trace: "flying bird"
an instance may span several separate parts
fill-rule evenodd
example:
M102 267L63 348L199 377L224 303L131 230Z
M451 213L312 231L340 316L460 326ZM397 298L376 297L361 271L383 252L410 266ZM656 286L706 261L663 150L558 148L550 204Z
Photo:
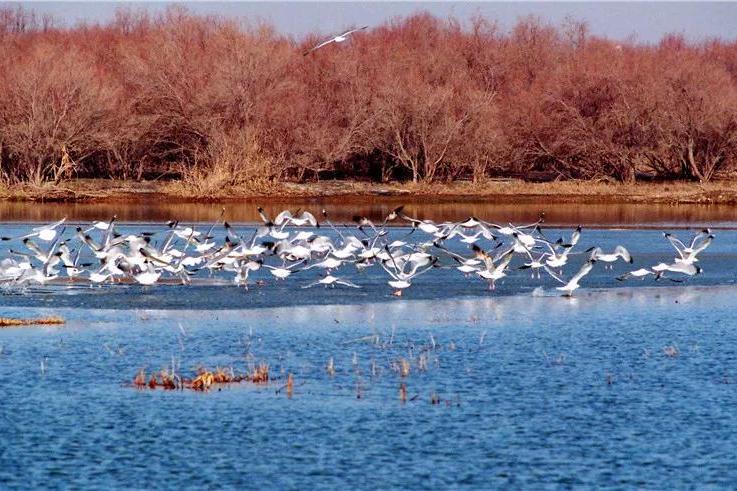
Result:
M354 33L368 28L368 26L362 26L362 27L354 29L349 30L330 39L323 41L304 53L304 57L305 56L319 49L332 43L341 43L345 41Z

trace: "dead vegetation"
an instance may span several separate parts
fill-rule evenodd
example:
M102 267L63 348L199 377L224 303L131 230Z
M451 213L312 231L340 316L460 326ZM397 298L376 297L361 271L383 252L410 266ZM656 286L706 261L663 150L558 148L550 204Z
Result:
M0 318L0 328L9 327L16 327L37 325L50 326L62 325L65 323L64 319L58 316L51 316L49 317L30 319L8 318Z
M0 177L3 196L29 194L57 200L75 193L70 178L147 179L169 182L168 193L204 198L282 193L284 182L301 183L331 179L357 179L378 183L407 181L406 191L430 193L437 186L464 178L482 189L489 178L514 177L529 180L587 180L628 183L657 179L705 182L732 176L737 166L737 42L716 40L690 42L674 34L653 45L611 41L591 35L584 24L569 21L558 27L527 17L506 31L489 19L475 18L466 23L419 14L391 21L356 34L350 42L302 56L316 35L295 41L262 24L247 25L215 17L198 17L177 6L156 15L122 9L110 24L63 28L18 7L0 9Z
M181 377L174 368L163 369L157 372L152 372L148 378L145 369L141 368L136 374L132 382L133 387L140 389L189 390L204 392L209 390L215 386L244 383L249 383L257 385L265 385L269 383L269 365L260 363L252 372L244 374L237 374L232 367L228 368L218 367L212 371L202 367L198 368L196 376L192 378ZM293 390L293 379L290 373L287 382L287 393L290 398Z

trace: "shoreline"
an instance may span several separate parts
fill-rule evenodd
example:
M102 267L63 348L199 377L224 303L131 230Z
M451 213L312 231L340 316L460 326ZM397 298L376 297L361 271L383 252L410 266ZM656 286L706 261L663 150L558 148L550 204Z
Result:
M83 179L39 186L25 184L16 186L0 185L0 201L9 202L115 203L128 202L215 203L278 203L296 200L318 200L322 202L362 203L367 201L394 203L415 203L430 199L437 203L483 202L494 204L536 203L555 204L663 204L737 205L737 181L716 181L707 183L671 182L624 184L595 181L566 181L538 183L507 179L491 180L481 183L458 181L451 183L392 183L384 184L355 181L325 181L302 184L288 183L276 185L267 190L259 191L244 189L224 189L216 195L201 195L195 190L186 188L178 181L128 181L97 179Z

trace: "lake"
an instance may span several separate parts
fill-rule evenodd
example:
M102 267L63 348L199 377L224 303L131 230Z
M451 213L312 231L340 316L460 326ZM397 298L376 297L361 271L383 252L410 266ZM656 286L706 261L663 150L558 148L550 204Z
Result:
M550 226L582 225L604 227L704 227L721 228L737 226L737 212L733 205L605 204L574 204L498 203L475 198L459 201L446 201L441 198L418 200L407 197L378 197L366 196L284 200L272 199L260 201L230 202L224 204L175 202L163 200L142 200L137 202L83 203L44 203L0 201L0 222L52 222L66 216L72 222L83 221L106 220L115 215L123 222L163 222L174 219L184 222L211 222L217 220L225 207L227 220L236 223L252 223L260 221L257 208L260 204L272 217L284 209L312 211L318 217L322 209L326 209L334 223L351 223L353 215L361 215L380 221L394 208L405 204L405 213L411 216L438 221L458 221L473 216L496 222L522 224L536 221L541 212L545 212L545 223Z
M737 479L733 449L737 442L737 307L734 302L737 273L737 230L718 230L713 244L698 257L704 273L682 282L614 279L624 272L672 259L675 251L663 237L659 219L642 229L585 228L564 275L569 276L586 260L585 249L597 244L607 251L624 244L633 255L633 264L615 263L611 271L598 262L572 298L560 297L549 274L533 279L518 257L493 292L478 278L465 278L446 257L435 269L418 277L400 298L394 297L381 268L342 267L335 274L362 288L300 288L322 277L317 270L302 271L285 281L274 281L265 268L252 273L249 290L232 285L231 274L197 272L191 284L91 286L59 280L46 285L4 286L0 298L0 317L33 318L55 315L65 318L64 326L0 329L0 418L4 429L0 445L0 483L7 488L68 487L141 488L425 488L672 487L727 487ZM199 367L228 367L243 374L259 363L270 364L270 384L230 384L205 392L136 389L130 384L140 368L150 372L175 365L182 374L193 377ZM123 223L119 233L155 232L154 244L166 228L151 223ZM0 236L18 236L31 227L25 222L0 225ZM0 258L23 245L10 241L0 243ZM405 237L409 228L394 227L386 240ZM544 231L550 237L567 236L571 231L552 227ZM219 207L202 207L202 216L217 218ZM689 225L691 219L670 217L661 223ZM291 398L283 390L288 374L294 377ZM165 217L146 215L135 222L162 222ZM237 232L247 237L254 228L239 224ZM454 242L450 250L463 253L468 247ZM27 220L50 221L60 216L45 215ZM324 227L320 232L336 238L335 232Z

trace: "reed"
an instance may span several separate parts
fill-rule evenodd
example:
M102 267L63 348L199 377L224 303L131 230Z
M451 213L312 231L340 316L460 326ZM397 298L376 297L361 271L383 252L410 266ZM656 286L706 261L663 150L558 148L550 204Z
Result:
M65 324L65 320L58 316L50 316L50 317L31 319L7 318L0 318L0 327L15 327L37 325L61 325Z

